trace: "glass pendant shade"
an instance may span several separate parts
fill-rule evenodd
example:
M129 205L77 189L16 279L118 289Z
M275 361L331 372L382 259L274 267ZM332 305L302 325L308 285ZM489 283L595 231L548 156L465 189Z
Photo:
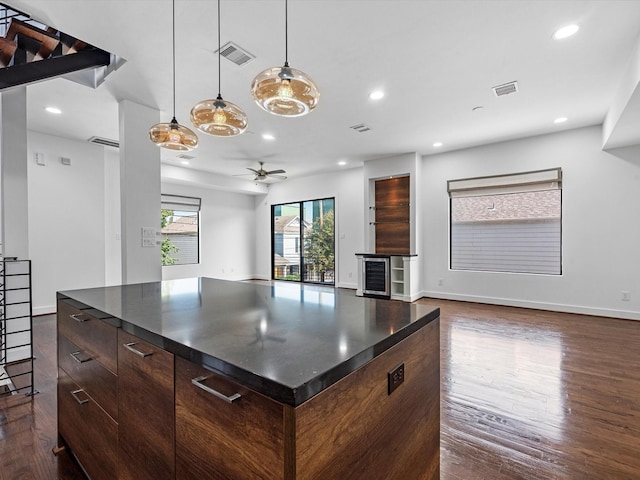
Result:
M254 99L261 108L270 113L281 116L296 117L307 114L317 106L319 98L319 90L311 78L301 71L290 67L286 64L282 67L276 67L265 70L256 76L251 85L251 91Z
M188 128L180 125L174 117L170 123L159 123L151 127L149 131L149 136L151 141L158 146L164 148L171 150L184 151L192 150L198 146L198 139L195 133Z
M190 116L191 121L196 128L200 131L207 134L217 136L233 136L241 134L246 130L248 123L246 115L242 109L233 103L223 100L220 94L216 99L204 100L198 103L192 108Z

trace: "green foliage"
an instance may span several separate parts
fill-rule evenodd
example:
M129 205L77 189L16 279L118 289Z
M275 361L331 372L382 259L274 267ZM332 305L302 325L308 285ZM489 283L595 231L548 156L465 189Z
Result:
M333 271L335 262L334 227L334 212L332 210L321 215L314 221L310 231L305 234L305 258L307 263L311 266L313 270L320 273L323 282L326 271Z
M173 215L174 215L174 211L172 210L165 209L161 209L161 228L162 228L166 227L171 220L170 220Z
M285 280L296 281L300 281L300 274L290 274L283 277L279 278L279 280Z
M175 264L177 260L176 258L172 257L172 254L177 253L179 250L177 246L166 236L162 241L161 247L162 261L162 266L166 266ZM174 210L161 209L161 228L165 227L173 220L171 220L174 214Z

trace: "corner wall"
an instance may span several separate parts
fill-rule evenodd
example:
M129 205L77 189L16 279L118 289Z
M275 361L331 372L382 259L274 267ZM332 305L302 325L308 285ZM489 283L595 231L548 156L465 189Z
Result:
M34 315L55 312L56 291L101 286L105 283L105 219L104 148L84 142L80 142L30 131L28 135L29 253L32 263L32 295ZM36 165L34 158L36 152L44 154L46 166ZM63 165L59 157L71 158L71 165Z
M423 250L422 277L423 296L537 308L636 319L640 319L640 278L637 269L640 264L640 224L637 213L640 202L640 147L626 149L624 155L601 151L602 127L595 126L424 157L421 182L423 222L422 227ZM446 189L447 180L546 169L560 166L563 170L562 215L562 256L563 272L561 276L459 271L449 270L449 201ZM630 292L630 301L622 301L622 291Z

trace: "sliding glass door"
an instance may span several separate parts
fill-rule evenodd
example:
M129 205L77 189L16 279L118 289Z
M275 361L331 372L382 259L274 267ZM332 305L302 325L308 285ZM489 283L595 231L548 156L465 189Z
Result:
M334 285L335 279L335 243L334 198L291 203L272 206L272 265L273 279L326 284Z

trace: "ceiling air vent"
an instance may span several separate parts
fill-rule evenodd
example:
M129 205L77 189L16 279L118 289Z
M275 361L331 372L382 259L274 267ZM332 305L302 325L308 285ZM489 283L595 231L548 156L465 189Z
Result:
M177 155L177 159L178 158L185 160L190 160L195 159L195 157L187 154L179 154L181 155Z
M228 42L220 48L220 54L232 62L239 66L245 65L256 57L232 42Z
M352 129L360 133L363 133L371 130L371 128L364 124L358 124L350 127Z
M117 148L119 148L119 143L118 141L100 137L94 136L87 140L88 141L95 144Z
M492 87L494 94L498 97L518 92L518 88L517 81L513 81L499 86Z

